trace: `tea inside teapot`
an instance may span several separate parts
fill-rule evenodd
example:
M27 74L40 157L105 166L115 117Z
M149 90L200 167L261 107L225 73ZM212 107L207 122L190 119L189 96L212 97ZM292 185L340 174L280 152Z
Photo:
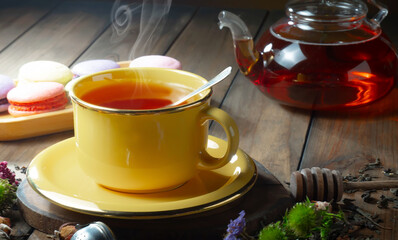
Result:
M387 37L381 30L379 24L386 15L386 11L383 7L374 19L366 20L367 8L366 4L359 0L323 1L306 0L304 1L292 1L287 4L286 12L287 16L271 26L254 47L253 40L243 22L235 15L225 11L220 13L219 18L220 29L225 26L231 28L235 47L235 56L241 71L266 95L281 103L302 108L319 110L332 109L339 109L364 105L380 98L387 94L393 87L397 77L397 56L396 51Z

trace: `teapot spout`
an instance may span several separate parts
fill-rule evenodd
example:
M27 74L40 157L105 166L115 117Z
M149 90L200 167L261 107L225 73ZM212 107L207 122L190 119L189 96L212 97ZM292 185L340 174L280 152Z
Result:
M260 56L259 52L255 50L254 45L253 38L248 29L245 23L236 15L230 12L226 11L221 11L218 16L219 21L218 25L221 30L224 26L225 27L229 28L232 34L232 38L234 43L235 55L238 64L240 69L246 76L250 74L252 68L259 60Z

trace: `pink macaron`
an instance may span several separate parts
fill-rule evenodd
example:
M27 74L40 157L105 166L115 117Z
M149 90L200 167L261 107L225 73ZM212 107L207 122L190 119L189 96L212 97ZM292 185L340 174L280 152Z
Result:
M3 75L0 74L0 112L8 111L7 110L9 106L9 103L7 99L7 93L16 86L14 82L10 77Z
M39 82L35 83L30 83L19 85L8 92L7 97L10 104L8 111L12 116L18 117L53 111L62 109L66 107L68 100L66 93L62 84L55 82Z
M153 67L164 68L177 69L181 70L182 68L180 61L171 57L159 55L149 55L145 56L139 57L131 61L129 67Z

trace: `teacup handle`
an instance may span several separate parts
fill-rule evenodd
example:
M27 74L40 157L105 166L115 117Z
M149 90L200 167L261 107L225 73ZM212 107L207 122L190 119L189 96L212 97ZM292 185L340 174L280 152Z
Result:
M218 108L213 107L209 107L204 114L203 119L202 117L203 122L209 120L214 120L218 122L223 128L227 136L227 148L226 152L223 157L219 158L211 156L206 150L202 150L202 155L198 169L204 169L209 170L219 168L227 164L237 152L239 144L239 131L237 126L234 120L224 111Z

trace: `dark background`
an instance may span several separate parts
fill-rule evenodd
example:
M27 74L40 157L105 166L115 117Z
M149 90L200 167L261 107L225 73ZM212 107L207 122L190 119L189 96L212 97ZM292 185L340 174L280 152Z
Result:
M285 3L286 5L287 0L173 0L173 3L185 4L201 6L213 6L222 7L243 8L267 9L284 9ZM383 0L379 2L387 6L391 14L398 14L398 0Z

